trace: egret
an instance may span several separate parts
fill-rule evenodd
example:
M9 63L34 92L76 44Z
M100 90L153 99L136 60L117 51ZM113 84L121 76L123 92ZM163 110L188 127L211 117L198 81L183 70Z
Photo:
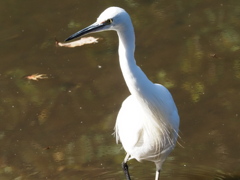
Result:
M160 172L163 163L174 148L178 137L179 121L178 111L171 94L163 85L152 83L137 65L134 57L135 47L135 38L134 29L129 14L124 9L117 7L110 7L101 13L96 22L72 35L65 40L66 41L91 33L112 30L116 31L119 39L119 46L118 50L119 56L120 66L124 79L129 90L130 94L124 101L118 114L115 126L115 132L117 144L120 141L126 152L126 156L122 164L126 179L131 180L128 168L127 161L131 159L135 159L139 162L143 160L154 162L156 166L156 173L155 180L158 180L160 176Z

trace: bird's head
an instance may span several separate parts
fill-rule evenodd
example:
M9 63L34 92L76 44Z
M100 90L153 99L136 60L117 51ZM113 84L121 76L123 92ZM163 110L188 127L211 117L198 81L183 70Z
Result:
M110 7L103 11L97 19L97 21L91 25L75 33L66 39L65 41L68 41L87 34L104 31L110 30L114 30L117 31L125 28L127 24L132 24L129 22L131 22L130 18L128 14L124 9L117 7Z

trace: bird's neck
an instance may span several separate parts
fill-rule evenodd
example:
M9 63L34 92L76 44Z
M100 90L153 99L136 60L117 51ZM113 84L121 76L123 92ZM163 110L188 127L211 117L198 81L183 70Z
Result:
M136 65L136 62L134 57L135 45L135 39L134 30L132 26L130 26L125 29L121 31L118 31L119 43L119 57L121 70L126 83L131 94L140 97L144 97L144 95L148 90L153 83L149 80L142 70Z

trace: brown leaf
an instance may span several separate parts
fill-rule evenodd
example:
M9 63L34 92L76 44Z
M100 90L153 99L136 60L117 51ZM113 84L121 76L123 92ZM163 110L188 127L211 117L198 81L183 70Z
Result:
M35 73L37 74L33 74L25 77L28 78L26 79L38 81L40 79L47 79L48 78L46 74L41 74Z
M56 40L56 45L60 47L67 47L71 48L79 46L84 46L82 45L89 44L98 43L98 39L100 38L88 37L84 37L78 40L67 43L63 43L59 42Z

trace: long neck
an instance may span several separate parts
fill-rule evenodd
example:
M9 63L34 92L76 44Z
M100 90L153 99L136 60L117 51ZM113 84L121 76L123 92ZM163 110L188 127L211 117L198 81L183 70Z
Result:
M144 112L143 114L148 118L148 121L143 121L144 127L151 136L156 136L157 133L158 138L166 135L170 136L168 128L174 129L168 120L169 114L172 114L172 112L168 111L173 109L177 112L174 102L169 109L163 101L167 99L171 101L171 95L165 89L161 88L161 91L164 93L163 96L160 96L160 89L151 82L144 73L137 65L134 57L135 43L134 29L131 24L124 29L117 31L119 39L119 51L120 65L125 81L130 92L136 99L139 103L138 104ZM175 133L177 132L177 128L172 131ZM163 142L159 139L155 142Z
M136 64L135 57L134 59L135 43L135 38L133 26L130 23L129 25L120 31L116 32L118 33L119 41L119 50L120 66L126 83L131 94L134 95L141 96L146 93L151 86L152 82L148 80L148 79L144 73Z

